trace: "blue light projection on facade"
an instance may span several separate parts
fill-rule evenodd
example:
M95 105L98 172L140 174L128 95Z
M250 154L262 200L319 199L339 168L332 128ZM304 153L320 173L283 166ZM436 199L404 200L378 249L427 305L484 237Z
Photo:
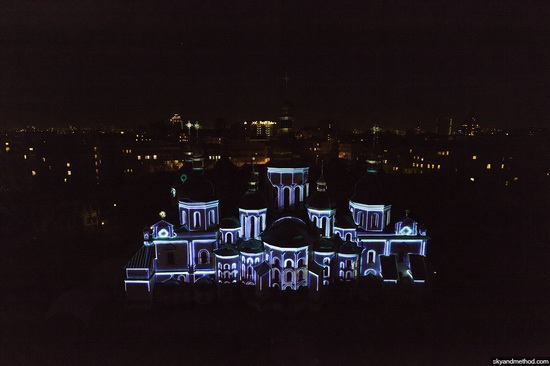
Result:
M219 201L214 198L212 186L205 178L199 160L201 155L195 154L193 168L178 176L183 178L172 190L172 194L177 200L177 217L165 217L143 232L143 245L126 266L125 289L129 300L150 300L155 285L169 281L189 284L210 281L220 284L239 284L253 287L260 292L267 289L292 290L307 288L312 291L319 291L337 282L352 282L366 277L382 279L386 282L396 282L406 277L420 283L428 280L425 261L427 241L426 230L409 217L408 210L405 217L391 224L390 207L382 197L374 162L356 185L354 194L349 201L348 210L338 211L329 194L322 169L314 194L309 194L309 167L267 167L267 181L273 191L273 202L269 205L263 192L259 190L259 175L253 170L248 189L239 202L238 217L219 218Z

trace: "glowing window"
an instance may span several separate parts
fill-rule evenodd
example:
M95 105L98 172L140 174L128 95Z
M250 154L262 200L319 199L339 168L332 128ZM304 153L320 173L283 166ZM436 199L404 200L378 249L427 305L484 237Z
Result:
M486 166L487 170L489 170L491 169L491 164L487 164L487 168Z
M201 249L198 254L198 263L201 264L209 264L210 262L210 253L205 249Z
M196 227L200 227L201 225L201 221L200 212L196 211L193 214L193 219L195 228Z
M370 264L375 263L375 258L376 252L373 250L369 250L367 256L367 262Z
M472 160L476 160L477 158L476 154L475 156L474 154L472 157Z
M501 169L504 169L505 165L506 164L501 164Z

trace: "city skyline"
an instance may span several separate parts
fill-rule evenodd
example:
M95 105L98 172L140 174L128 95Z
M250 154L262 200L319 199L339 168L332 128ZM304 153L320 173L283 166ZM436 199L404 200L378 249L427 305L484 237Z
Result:
M14 3L3 16L2 68L3 74L0 92L0 123L1 127L68 125L84 126L115 125L127 128L165 120L177 112L185 119L199 120L211 127L219 117L234 123L254 119L277 120L284 98L293 102L297 126L314 125L320 120L332 119L344 128L361 128L376 123L387 128L412 128L420 123L433 130L438 117L452 117L457 123L473 113L484 126L504 128L548 127L548 111L544 104L549 79L547 42L550 28L545 22L550 8L534 4L418 5L404 3L392 8L374 4L332 4L323 1L308 5L271 1L254 4L241 2L225 3L163 1L163 5L96 1L61 4L52 1L32 4Z

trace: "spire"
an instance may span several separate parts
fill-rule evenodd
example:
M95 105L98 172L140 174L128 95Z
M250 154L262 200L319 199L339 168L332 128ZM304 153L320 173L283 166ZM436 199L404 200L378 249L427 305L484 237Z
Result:
M317 181L317 191L320 192L325 192L327 188L327 184L324 177L324 165L322 162L321 167L321 172L319 177Z

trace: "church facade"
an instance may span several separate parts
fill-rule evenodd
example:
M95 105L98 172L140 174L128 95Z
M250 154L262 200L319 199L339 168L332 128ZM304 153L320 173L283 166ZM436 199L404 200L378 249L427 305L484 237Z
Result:
M271 203L259 188L259 174L253 171L248 189L239 201L238 216L220 219L220 203L215 197L212 185L205 177L201 156L199 152L193 156L189 156L179 174L178 184L171 189L176 211L173 217L166 215L143 232L143 244L126 266L125 288L128 300L147 300L151 298L155 285L171 281L179 283L238 284L255 287L259 292L268 289L291 290L307 288L311 291L319 291L338 282L349 282L369 278L395 283L405 278L415 282L424 282L428 277L425 260L428 238L425 229L407 215L395 221L391 216L391 207L381 196L377 162L371 160L365 175L356 184L355 193L349 200L348 207L336 209L322 172L316 183L316 189L312 190L308 179L309 169L306 165L287 167L280 165L267 167L266 190L271 189Z

